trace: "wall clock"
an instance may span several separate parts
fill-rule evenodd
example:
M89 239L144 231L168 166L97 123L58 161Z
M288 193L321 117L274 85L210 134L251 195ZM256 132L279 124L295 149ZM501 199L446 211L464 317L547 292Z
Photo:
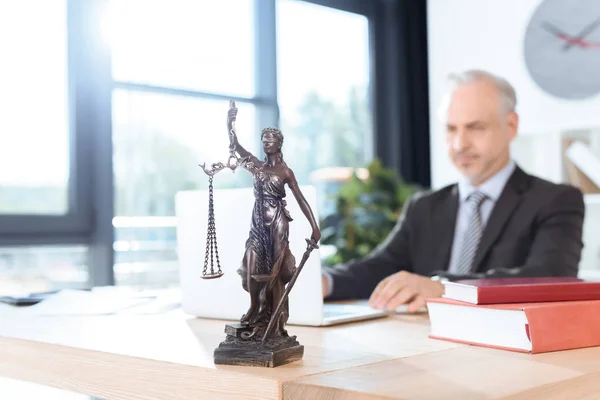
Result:
M527 68L532 78L541 89L556 97L572 100L581 100L600 94L600 0L542 0L529 20L524 39L524 57Z

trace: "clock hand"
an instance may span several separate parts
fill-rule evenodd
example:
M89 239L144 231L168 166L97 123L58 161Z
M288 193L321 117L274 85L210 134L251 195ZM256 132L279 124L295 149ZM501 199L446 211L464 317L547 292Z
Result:
M570 45L576 45L580 47L600 49L600 43L596 42L591 42L585 41L581 39L576 39L554 25L548 22L543 22L541 27L554 36Z
M565 32L559 29L559 28L552 24L548 22L543 22L542 25L543 28L552 34L560 37L569 38L569 35Z
M600 25L600 18L597 18L597 19L584 28L581 32L566 43L563 48L563 51L566 51L576 43L581 42L584 37L590 33Z

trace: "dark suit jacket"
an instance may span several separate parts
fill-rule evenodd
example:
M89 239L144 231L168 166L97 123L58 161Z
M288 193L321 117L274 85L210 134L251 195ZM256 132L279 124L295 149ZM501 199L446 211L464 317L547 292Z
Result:
M582 247L582 228L585 210L582 192L571 186L552 183L527 174L518 166L507 182L489 217L474 261L475 273L464 277L452 276L447 272L453 240L459 198L457 185L451 185L436 191L421 193L412 197L405 205L402 214L394 228L385 241L367 257L330 270L333 280L333 291L328 300L355 298L368 298L378 283L387 276L403 270L426 276L441 275L452 279L494 277L577 276Z

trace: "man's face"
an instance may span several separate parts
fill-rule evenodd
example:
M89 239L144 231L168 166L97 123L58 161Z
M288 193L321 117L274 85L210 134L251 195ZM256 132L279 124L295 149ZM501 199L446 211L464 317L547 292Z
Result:
M509 160L509 146L512 139L516 136L518 121L518 115L513 112L506 114L501 108L501 99L498 92L492 84L484 81L473 83L459 87L452 93L446 117L446 135L449 157L461 173L474 185L479 185L501 169Z

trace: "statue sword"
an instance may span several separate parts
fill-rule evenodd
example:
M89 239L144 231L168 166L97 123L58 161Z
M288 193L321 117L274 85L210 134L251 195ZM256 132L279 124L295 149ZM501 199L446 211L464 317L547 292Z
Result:
M290 292L296 281L305 263L309 257L313 249L319 248L318 244L314 240L310 239L305 239L307 243L307 247L304 253L300 263L298 266L286 288L282 297L275 311L272 315L269 323L266 329L262 341L263 345L266 339L272 331L278 319L284 305L288 297Z

